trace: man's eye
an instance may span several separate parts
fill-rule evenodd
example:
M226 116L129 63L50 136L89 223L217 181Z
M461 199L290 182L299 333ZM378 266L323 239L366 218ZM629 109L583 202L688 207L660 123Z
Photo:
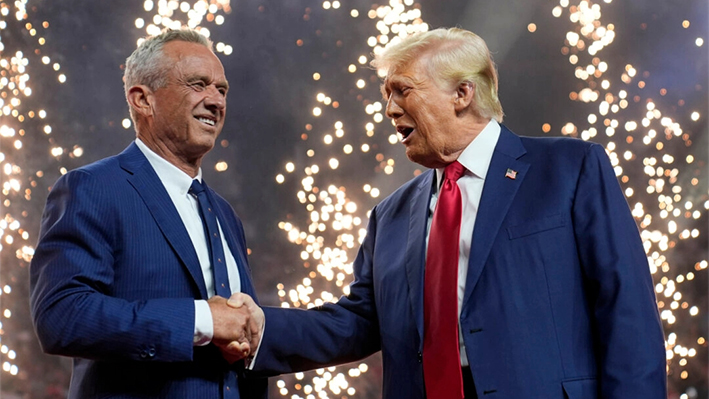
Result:
M204 82L195 82L191 83L191 86L195 88L195 89L199 89L201 90L205 88L206 86Z

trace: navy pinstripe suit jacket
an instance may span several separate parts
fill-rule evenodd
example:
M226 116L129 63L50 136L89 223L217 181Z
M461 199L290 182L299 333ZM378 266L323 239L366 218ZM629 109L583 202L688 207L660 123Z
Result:
M31 309L36 331L43 349L48 353L75 357L69 398L266 398L266 379L243 379L243 367L229 365L214 346L193 347L194 319L194 299L208 298L198 259L189 236L164 186L141 151L133 143L122 153L67 173L58 180L49 195L42 220L38 245L30 267L31 283ZM210 189L208 193L215 207L229 246L239 266L242 291L256 298L245 253L246 247L242 224L228 203Z

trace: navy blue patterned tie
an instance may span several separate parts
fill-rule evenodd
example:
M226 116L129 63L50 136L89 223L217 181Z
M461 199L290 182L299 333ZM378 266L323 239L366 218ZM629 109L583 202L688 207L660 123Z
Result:
M214 279L214 283L216 294L222 297L228 298L232 295L229 283L224 251L215 213L206 192L206 185L195 179L192 183L189 192L198 200L200 211L207 240Z

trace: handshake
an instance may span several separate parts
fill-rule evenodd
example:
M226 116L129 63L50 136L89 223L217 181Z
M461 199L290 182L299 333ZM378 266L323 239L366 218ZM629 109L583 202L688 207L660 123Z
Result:
M212 315L214 329L212 343L220 349L224 358L230 363L235 362L254 355L259 345L264 326L265 317L262 310L249 295L242 293L235 293L228 299L218 296L214 296L207 301Z

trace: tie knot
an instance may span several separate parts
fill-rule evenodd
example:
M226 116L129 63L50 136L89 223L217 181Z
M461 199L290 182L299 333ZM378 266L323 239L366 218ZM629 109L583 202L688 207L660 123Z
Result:
M196 179L194 179L190 187L189 192L190 193L196 196L204 192L205 190L205 186Z
M457 161L454 161L445 167L445 179L449 179L455 181L456 181L462 177L466 169L462 164Z

